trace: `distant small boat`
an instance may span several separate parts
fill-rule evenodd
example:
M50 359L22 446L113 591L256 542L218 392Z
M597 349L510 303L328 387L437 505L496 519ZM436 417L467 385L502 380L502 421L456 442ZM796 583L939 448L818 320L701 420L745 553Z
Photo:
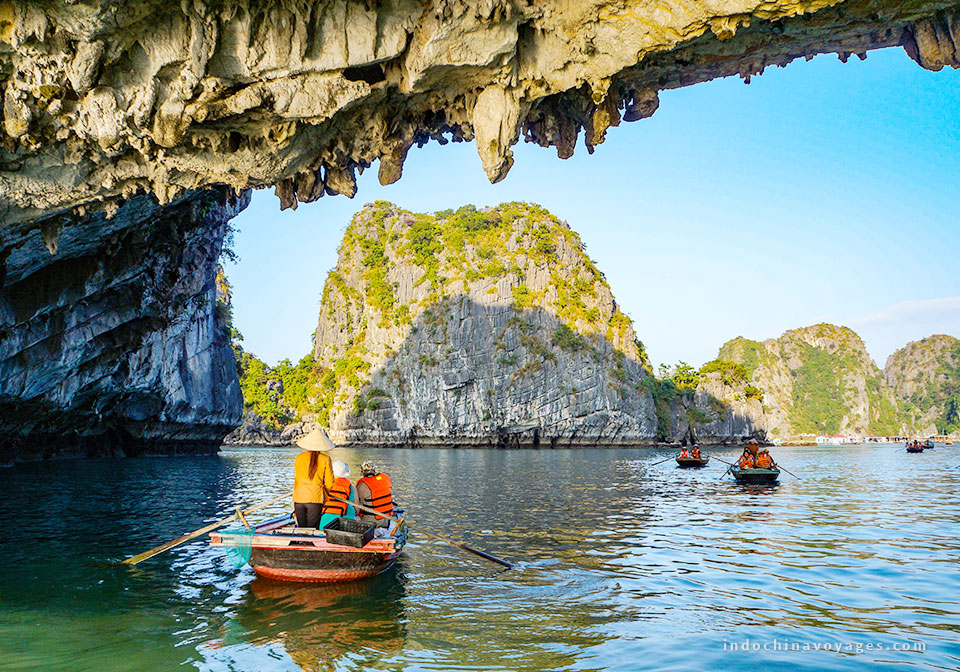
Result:
M916 447L912 445L908 445L906 448L906 452L911 453L922 453L924 449L922 446Z
M251 543L248 563L259 576L275 580L305 582L332 582L351 581L371 577L381 573L392 567L405 544L407 529L404 525L398 531L395 523L389 527L387 537L371 539L372 533L357 541L358 546L331 543L322 530L294 527L292 514L267 521L257 526L251 539L247 539L245 533L211 532L211 546L220 547L240 546Z
M743 484L772 484L778 481L780 470L775 468L771 469L742 469L734 467L730 471L738 483Z
M699 468L707 465L710 459L709 456L701 456L700 458L688 457L677 457L676 462L680 468Z
M934 442L928 439L928 440L923 443L922 446L925 450L935 449L935 445Z

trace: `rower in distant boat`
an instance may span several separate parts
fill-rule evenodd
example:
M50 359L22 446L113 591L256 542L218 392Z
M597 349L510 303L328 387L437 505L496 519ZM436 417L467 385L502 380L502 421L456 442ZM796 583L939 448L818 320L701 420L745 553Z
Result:
M689 458L690 456L688 449L684 446L681 450L679 457L683 459Z
M692 449L691 454L692 458L697 459L701 459L701 453L700 449L698 445L694 445Z

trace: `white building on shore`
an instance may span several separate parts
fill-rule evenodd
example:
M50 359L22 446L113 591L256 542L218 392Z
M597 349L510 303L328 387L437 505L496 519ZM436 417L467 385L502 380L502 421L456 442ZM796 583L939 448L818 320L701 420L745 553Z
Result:
M820 435L815 438L816 445L843 445L858 444L863 442L863 437L834 435Z

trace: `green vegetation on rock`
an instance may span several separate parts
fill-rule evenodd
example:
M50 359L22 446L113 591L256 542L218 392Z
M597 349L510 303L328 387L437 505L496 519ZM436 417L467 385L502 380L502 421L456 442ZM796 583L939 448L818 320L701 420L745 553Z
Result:
M833 358L825 350L807 345L801 357L802 365L794 371L791 429L798 434L835 434L839 431L841 419L846 412L843 396L843 391Z
M960 339L945 335L935 335L916 342L910 343L893 354L887 361L885 374L888 382L903 400L907 410L918 424L942 434L960 432Z

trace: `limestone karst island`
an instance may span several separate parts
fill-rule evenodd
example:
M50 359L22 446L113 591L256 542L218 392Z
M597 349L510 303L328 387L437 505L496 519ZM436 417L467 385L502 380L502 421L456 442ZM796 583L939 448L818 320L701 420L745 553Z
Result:
M960 5L955 1L641 2L637 0L190 0L0 0L0 520L8 534L0 583L0 670L86 670L551 672L561 670L954 670L960 665L960 281L954 260L960 253Z

